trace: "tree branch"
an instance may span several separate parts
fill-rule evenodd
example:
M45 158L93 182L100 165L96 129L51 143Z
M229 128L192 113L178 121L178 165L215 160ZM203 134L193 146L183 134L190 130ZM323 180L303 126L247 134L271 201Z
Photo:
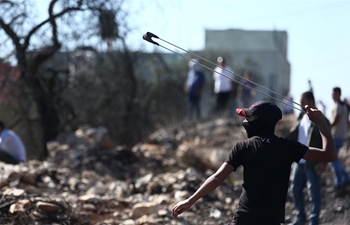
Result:
M29 46L31 37L43 26L49 22L52 23L51 20L56 20L54 19L59 18L69 12L82 10L80 1L77 7L70 7L66 8L60 12L56 14L53 14L53 8L57 0L53 0L50 4L49 9L49 18L43 21L31 29L26 37L23 45L26 49Z
M58 39L57 36L57 26L55 18L53 14L53 8L55 4L57 1L58 0L55 0L51 1L51 2L49 6L49 21L52 27L52 37L53 45L55 46L59 45Z
M16 48L16 52L20 51L22 47L20 43L20 40L18 36L11 27L10 24L5 23L5 21L0 16L0 25L8 36L10 37L14 44Z

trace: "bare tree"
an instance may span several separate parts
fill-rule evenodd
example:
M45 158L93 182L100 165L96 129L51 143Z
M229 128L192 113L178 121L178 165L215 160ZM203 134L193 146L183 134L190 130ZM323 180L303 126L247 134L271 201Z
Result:
M101 37L99 30L100 16L102 12L113 12L112 15L117 16L121 10L122 1L110 0L51 0L48 5L47 10L47 18L36 23L34 2L26 0L17 1L5 0L0 0L0 39L2 51L0 54L6 54L14 53L15 60L20 72L20 80L22 85L23 96L27 99L22 102L27 102L32 99L38 116L35 121L31 120L27 117L30 123L34 123L39 124L39 130L35 132L41 132L41 145L36 149L41 152L37 154L40 160L47 156L46 143L58 134L60 124L57 107L53 104L55 96L52 88L48 84L49 80L38 73L40 66L51 58L61 49L67 49L72 48L72 43L83 45L94 36ZM105 34L102 37L111 40L117 32L111 34ZM25 105L22 110L26 111L29 106ZM55 72L51 78L55 80Z

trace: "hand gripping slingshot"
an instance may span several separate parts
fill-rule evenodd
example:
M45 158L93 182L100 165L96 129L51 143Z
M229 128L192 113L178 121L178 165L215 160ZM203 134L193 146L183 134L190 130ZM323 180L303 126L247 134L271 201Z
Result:
M229 77L221 73L214 71L214 69L195 61L192 59L186 56L176 52L162 45L161 45L152 39L152 38L156 38L185 52L198 58L199 58L208 63L215 66L219 66L217 64L210 61L194 53L184 49L161 38L154 34L150 32L147 32L147 33L143 35L143 39L153 44L161 47L173 53L189 60L200 65L205 68L238 83L257 92L270 98L278 101L295 109L299 111L304 111L302 106L298 103L293 101L282 95L257 83L250 80L240 75L226 69L220 66L219 67L224 70L249 82L263 89L268 92L266 93L256 89L256 88L250 86L243 83L242 82L231 77ZM293 103L301 107L301 109L296 107L289 103L289 102ZM273 93L274 95L280 97L278 98L277 98L268 93L269 93ZM282 100L284 99L288 100L288 104Z

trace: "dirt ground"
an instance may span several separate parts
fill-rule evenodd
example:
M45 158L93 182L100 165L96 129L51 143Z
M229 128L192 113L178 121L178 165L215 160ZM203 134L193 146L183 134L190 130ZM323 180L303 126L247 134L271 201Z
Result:
M118 146L107 149L100 146L94 142L94 129L88 128L79 130L72 134L61 137L50 144L50 157L45 162L29 161L18 167L9 168L16 172L6 173L6 168L1 172L0 224L55 224L104 225L109 224L132 225L209 225L226 224L231 221L241 192L242 168L236 171L218 188L195 205L176 220L171 217L171 208L180 199L193 193L204 181L220 165L235 142L246 137L240 121L229 118L194 122L186 122L155 131L147 140L132 147ZM329 166L322 176L322 202L321 225L350 225L350 191L344 192L343 196L335 197L333 190L333 174ZM350 139L347 139L340 152L340 158L349 173L350 171ZM276 127L276 135L284 136L293 124L294 118L286 118ZM286 205L286 225L295 219L293 199L289 192ZM29 208L15 208L25 201L32 203ZM305 188L307 213L311 212L306 188ZM10 190L19 191L20 195L4 194ZM45 203L48 211L37 208ZM55 205L57 212L50 211Z

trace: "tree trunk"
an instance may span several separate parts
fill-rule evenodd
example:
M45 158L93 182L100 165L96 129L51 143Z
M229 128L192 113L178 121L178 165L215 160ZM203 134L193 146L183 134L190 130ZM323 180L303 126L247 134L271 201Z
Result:
M43 134L41 135L42 139L40 142L42 146L41 152L39 154L39 159L41 160L45 159L48 155L47 146L46 144L57 136L59 132L59 119L57 111L54 107L52 103L53 99L51 94L46 92L40 83L39 78L34 78L31 83L30 88L34 95L34 100L37 106L38 115Z
M125 70L129 79L128 82L129 95L126 96L126 100L125 104L126 108L126 112L122 120L124 124L123 126L126 132L124 132L123 139L127 145L134 144L134 141L136 141L132 139L136 137L133 135L134 127L133 121L134 119L134 100L136 96L137 84L137 82L133 65L133 60L125 44L124 49L125 47L124 55L123 59L125 60Z

